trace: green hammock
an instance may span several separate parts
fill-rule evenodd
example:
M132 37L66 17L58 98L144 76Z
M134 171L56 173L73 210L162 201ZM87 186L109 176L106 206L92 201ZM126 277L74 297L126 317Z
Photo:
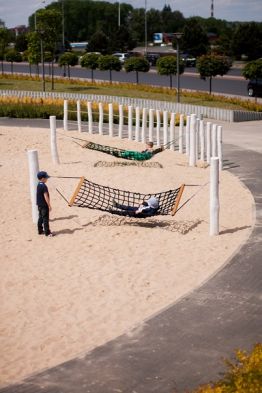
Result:
M93 150L99 151L104 153L109 154L115 157L126 159L130 160L143 161L151 159L154 155L164 150L163 149L162 147L156 149L151 152L145 151L147 152L141 152L137 151L120 149L115 147L107 146L91 142L88 142L81 146L84 148L87 148Z

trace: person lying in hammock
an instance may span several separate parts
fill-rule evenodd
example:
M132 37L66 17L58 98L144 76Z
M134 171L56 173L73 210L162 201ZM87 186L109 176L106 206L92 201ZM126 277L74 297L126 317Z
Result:
M150 142L147 142L144 150L140 152L131 150L122 151L120 154L120 157L130 159L131 156L137 160L143 160L152 158L152 157L154 154L154 146L153 142L149 141Z
M154 216L159 208L159 200L155 197L150 197L147 201L143 201L141 205L137 206L129 206L120 204L113 200L113 207L114 207L120 210L116 211L112 210L111 213L114 213L120 215L134 217L140 218L144 218Z

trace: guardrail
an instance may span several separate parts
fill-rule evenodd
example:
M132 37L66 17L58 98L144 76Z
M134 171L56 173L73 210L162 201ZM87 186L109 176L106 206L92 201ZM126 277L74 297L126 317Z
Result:
M220 108L201 106L169 102L126 97L121 97L106 95L85 94L75 93L53 92L23 91L7 90L1 90L0 95L3 96L33 97L42 98L50 98L72 100L80 100L100 102L107 102L117 103L121 105L131 105L135 107L159 110L187 114L195 113L199 118L203 117L222 121L235 122L258 120L262 120L262 112L256 112L224 109Z

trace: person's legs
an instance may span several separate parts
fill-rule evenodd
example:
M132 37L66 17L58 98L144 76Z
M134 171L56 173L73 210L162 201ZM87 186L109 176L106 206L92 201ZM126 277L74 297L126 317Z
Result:
M44 233L43 228L43 219L41 209L41 207L38 207L39 216L38 219L38 224L37 222L38 228L38 234L42 234Z
M122 205L117 203L115 203L115 207L119 209L124 210L130 212L135 212L137 209L137 207L130 206L126 205Z
M51 232L49 226L49 208L47 207L42 207L41 209L41 213L43 221L44 232L46 236L50 235Z

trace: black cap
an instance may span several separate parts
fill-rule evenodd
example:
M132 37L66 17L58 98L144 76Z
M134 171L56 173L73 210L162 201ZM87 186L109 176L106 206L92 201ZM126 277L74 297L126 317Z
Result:
M49 178L50 177L47 172L43 171L41 171L37 173L37 177L39 180L43 178Z

